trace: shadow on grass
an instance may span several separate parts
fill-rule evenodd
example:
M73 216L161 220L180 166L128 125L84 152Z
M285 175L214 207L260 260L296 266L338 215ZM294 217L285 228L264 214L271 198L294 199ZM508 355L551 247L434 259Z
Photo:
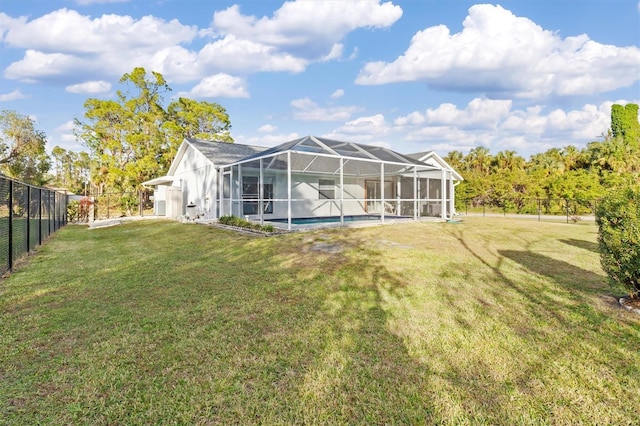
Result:
M582 249L590 251L594 253L599 253L598 244L593 242L589 241L574 239L560 239L559 241L568 245L574 246Z
M427 398L429 372L409 355L402 340L389 331L377 287L382 281L402 287L380 263L378 253L361 249L362 243L337 233L329 238L344 249L339 255L310 250L304 236L291 235L275 238L254 238L212 228L136 223L74 236L77 253L65 249L66 260L83 265L83 269L59 269L49 285L56 288L43 297L24 300L11 321L20 333L15 355L6 360L7 386L0 390L0 411L29 423L93 423L278 424L309 423L340 424L404 424L431 423L436 419L432 402ZM36 290L39 275L47 275L44 271L33 270L35 281L24 275L15 277L30 282L24 292ZM29 327L17 328L28 317ZM60 262L52 252L50 262ZM65 235L58 242L66 244Z
M476 300L466 302L485 314L487 321L504 330L517 345L500 346L506 360L518 360L517 369L510 370L505 379L493 376L482 358L471 356L467 364L450 364L451 377L467 380L466 388L455 387L455 379L451 384L462 396L462 400L482 407L476 411L484 412L489 420L501 422L506 418L515 418L509 411L510 402L506 398L509 394L520 399L524 395L535 395L536 404L529 407L520 421L550 419L550 411L563 412L565 421L582 423L589 420L584 405L570 400L558 389L541 387L542 383L550 381L546 376L549 364L558 366L557 374L567 376L561 379L554 378L553 383L575 392L593 391L596 400L586 405L599 406L610 419L623 419L634 414L624 406L611 407L601 392L587 384L599 379L592 371L599 370L613 377L608 383L631 399L630 390L616 380L616 376L630 374L635 382L640 377L637 368L631 374L625 365L635 365L635 355L630 352L627 343L615 341L622 334L628 339L637 334L637 324L613 321L607 315L594 307L595 296L602 293L604 277L571 264L530 250L515 250L499 249L500 245L487 240L480 249L475 240L472 245L461 230L448 232L455 237L466 252L484 266L461 265L461 274L475 277L482 289L469 295ZM464 313L453 318L472 335L479 327L461 317ZM464 312L454 295L448 294L452 306ZM514 262L525 269L521 272L506 263ZM487 296L496 302L490 305L486 301ZM596 355L607 353L610 359ZM504 417L493 418L498 413L502 413ZM565 385L559 384L568 379Z
M529 270L539 275L548 277L558 284L565 288L570 289L573 295L580 296L585 292L602 291L602 284L604 280L602 276L575 266L567 262L555 259L548 256L530 251L506 250L498 250L499 255L512 260L527 268Z
M490 251L475 250L460 231L456 238L470 255L449 274L461 273L470 279L491 278L500 285L486 287L461 307L453 289L440 285L456 324L434 321L434 328L422 328L414 335L404 335L389 327L399 314L389 308L389 294L400 303L411 304L412 283L403 274L387 269L382 251L371 249L356 230L289 235L272 238L254 238L216 229L172 224L160 225L128 224L124 227L91 231L87 240L69 241L80 254L65 251L63 255L91 271L61 269L52 275L58 292L47 293L50 304L43 307L31 299L10 319L17 328L24 322L15 352L6 366L8 386L0 389L0 411L30 423L78 423L291 424L295 423L344 424L527 423L514 410L510 396L532 395L530 423L550 422L557 391L544 400L535 384L549 379L543 373L574 356L566 338L600 353L617 347L604 338L593 342L583 336L602 327L602 317L587 308L589 291L574 287L570 296L557 292L573 284L560 273L579 274L591 282L602 277L531 251L502 250L495 263ZM465 346L470 337L498 340L491 349L499 360L516 361L518 366L501 378L489 357ZM528 271L550 278L560 289L521 283L503 269L505 262L516 262ZM509 345L514 339L528 343L531 354ZM503 340L483 323L508 332L511 340ZM476 301L482 314L471 317L467 308ZM423 345L424 353L412 351L430 337L437 343ZM46 277L52 264L42 264L38 273ZM330 253L316 250L317 246L341 249ZM14 406L3 405L3 396L9 396ZM476 268L471 257L480 261L487 268ZM513 309L514 293L522 303ZM447 405L458 417L447 417ZM625 361L622 347L616 361ZM62 234L55 244L67 241ZM61 262L52 253L50 262Z

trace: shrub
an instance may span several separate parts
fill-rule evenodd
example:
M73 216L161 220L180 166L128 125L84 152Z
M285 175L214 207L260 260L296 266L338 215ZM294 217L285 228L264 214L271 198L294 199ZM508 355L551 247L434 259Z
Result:
M67 220L70 222L74 222L78 221L79 215L79 202L75 200L70 202L69 202L67 206Z
M89 220L89 216L91 209L93 203L89 197L83 197L80 201L74 200L70 202L67 206L67 217L69 222L86 222Z
M219 223L226 225L255 230L270 233L275 232L275 228L271 225L265 225L255 224L241 218L233 216L221 216L219 219Z
M631 298L640 298L640 185L634 184L611 192L602 199L597 208L597 222L599 230L598 240L602 267L607 274L611 283L616 286L621 285L627 290Z

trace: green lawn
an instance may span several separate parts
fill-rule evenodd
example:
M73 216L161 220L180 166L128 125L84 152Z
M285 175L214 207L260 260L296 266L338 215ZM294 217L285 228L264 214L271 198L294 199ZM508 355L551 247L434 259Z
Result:
M0 282L0 424L434 424L636 424L640 397L640 317L619 307L614 299L624 293L609 287L599 265L595 225L588 223L568 224L482 217L465 219L463 224L423 223L323 231L258 238L210 227L144 220L102 230L70 225L59 232L9 278Z

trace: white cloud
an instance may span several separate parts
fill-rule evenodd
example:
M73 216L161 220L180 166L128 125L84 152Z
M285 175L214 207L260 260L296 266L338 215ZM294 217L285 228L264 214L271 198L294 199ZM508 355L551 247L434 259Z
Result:
M390 129L389 125L382 114L375 114L377 115L360 117L347 122L336 130L336 133L350 135L367 135L367 137L374 135L378 136L388 133Z
M57 133L59 139L67 145L72 145L77 143L76 137L73 133L75 128L75 123L71 120L70 120L55 128L55 132Z
M26 17L22 17L15 19L4 13L0 11L0 41L4 41L3 40L7 32L11 30L12 28L17 27L24 25L27 19Z
M266 124L258 128L258 132L263 133L272 133L276 131L277 131L278 127L270 124Z
M218 74L207 77L202 80L187 93L181 95L185 95L197 98L213 98L217 97L238 98L248 98L249 94L247 90L245 81L243 79L226 74Z
M233 135L234 141L237 143L260 146L272 147L293 140L300 138L300 134L293 132L286 134L272 134L257 136L248 137L243 135Z
M85 6L86 5L97 4L118 3L123 3L131 1L129 0L74 0L77 4Z
M586 103L580 110L564 111L560 109L545 110L544 106L538 105L522 109L513 109L511 101L499 101L476 98L461 109L455 105L446 103L423 112L415 111L394 120L394 133L405 135L406 140L440 147L444 153L454 149L466 151L476 146L483 145L495 152L506 149L515 149L522 153L541 152L552 147L560 148L569 145L581 147L592 141L597 140L610 126L611 105L615 102L604 102L598 106ZM625 99L614 103L626 104Z
M24 95L19 89L18 89L6 94L0 94L0 102L5 102L23 99L27 98L29 96Z
M299 0L286 2L269 18L242 15L239 5L235 5L214 14L213 25L214 29L222 34L235 36L239 39L251 40L286 50L298 50L299 55L310 57L321 57L332 51L336 43L352 31L359 28L388 28L402 16L402 9L390 2L381 3L377 1L315 1ZM298 48L304 47L304 52Z
M147 66L152 63L158 53L180 44L192 41L197 35L197 27L181 25L177 20L166 21L149 15L136 20L130 16L106 15L92 19L73 10L61 9L29 21L23 20L18 26L15 22L8 27L5 37L5 42L8 46L26 49L24 57L5 68L5 78L32 81L63 75L77 76L89 72L93 75L106 76L119 76L137 66Z
M340 98L344 96L345 92L343 89L337 89L331 96L331 98L336 99Z
M11 46L33 49L48 52L85 53L122 53L122 49L131 49L148 54L164 47L193 40L197 34L197 27L181 25L176 19L168 21L151 16L145 16L139 19L135 19L129 16L113 15L103 15L99 18L92 19L75 11L64 8L42 16L20 26L15 26L7 32L6 43Z
M92 69L99 64L92 65L91 62L72 55L57 53L48 54L33 50L27 50L22 60L10 64L5 70L5 77L11 79L19 79L23 81L30 82L49 77L63 75L74 70L81 69Z
M238 71L249 70L253 72L260 71L285 71L297 73L302 72L308 64L307 60L279 51L273 47L252 41L238 39L233 36L229 36L213 43L209 43L198 53L197 66L207 69L222 69L230 71Z
M111 83L104 81L89 81L83 83L71 85L66 87L66 91L71 93L82 94L100 94L109 92L111 89Z
M69 151L83 151L88 148L78 141L73 133L75 125L73 121L70 120L54 128L47 140L47 150L50 151L55 146L59 146Z
M293 115L295 119L303 121L322 121L326 122L333 121L340 121L349 119L359 108L354 106L332 107L324 108L319 106L309 98L302 98L291 101L291 105L294 109Z
M162 73L168 81L182 83L195 81L217 73L287 72L300 73L311 63L334 60L342 57L344 47L341 41L351 31L361 28L387 28L400 18L403 10L389 2L372 1L342 2L312 2L304 0L286 2L270 17L243 16L238 5L216 12L210 28L200 29L194 26L184 25L175 19L169 21L153 16L147 16L137 19L130 16L109 14L94 18L66 8L57 10L29 21L25 18L14 19L5 14L0 14L0 34L7 46L25 49L24 57L5 68L5 78L32 82L64 76L73 79L90 72L96 79L106 80L110 77L117 77L137 66L142 66ZM208 37L212 39L197 51L189 47L199 37ZM80 0L87 4L101 0Z
M508 114L511 108L512 101L508 100L491 100L484 98L476 98L471 101L464 110L459 110L454 104L448 103L442 104L436 108L427 110L424 114L417 112L413 112L406 116L397 118L394 123L401 126L409 124L412 125L454 125L461 128L469 128L473 129L482 128L492 129L497 127Z
M597 43L584 34L563 39L553 32L545 30L527 18L519 17L499 6L485 4L472 6L460 32L452 35L445 25L428 28L415 34L404 54L392 62L370 62L365 65L356 80L358 84L383 84L396 82L424 80L434 87L456 91L475 91L528 98L539 98L552 95L584 95L605 92L629 86L640 78L640 49L636 47L619 47Z
M221 69L227 71L283 71L301 73L311 62L325 62L342 57L344 46L340 41L350 32L359 28L385 28L390 26L402 16L401 8L388 2L381 4L377 1L337 2L315 2L304 0L286 2L270 17L259 17L243 15L239 6L235 5L214 14L211 32L218 38L204 47L198 54L197 66L206 69Z

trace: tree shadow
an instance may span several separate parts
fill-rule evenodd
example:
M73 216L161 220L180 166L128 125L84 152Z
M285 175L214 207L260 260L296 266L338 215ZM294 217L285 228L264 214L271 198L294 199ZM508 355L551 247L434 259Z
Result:
M501 284L476 295L482 315L473 315L456 300L455 288L447 288L446 277L438 284L447 298L441 305L452 313L453 325L434 317L431 327L412 324L413 318L402 318L418 329L405 333L392 327L397 316L408 315L402 308L416 302L409 276L390 268L387 258L367 240L366 233L354 230L325 231L257 239L218 229L169 224L152 229L131 225L86 235L99 238L109 256L87 285L71 299L65 283L72 275L58 277L63 293L56 299L65 306L55 314L67 316L59 323L79 325L45 336L53 356L64 357L64 369L51 362L40 367L58 383L72 383L83 389L82 405L98 423L120 423L116 413L147 412L146 423L162 423L182 419L185 423L342 424L370 424L505 423L518 420L509 397L510 386L531 394L532 405L554 404L538 396L532 381L554 361L562 360L569 349L555 338L573 333L579 343L585 332L587 293L568 277L578 274L593 285L603 277L530 251L503 250L496 265L458 233L459 243L485 266L480 275L496 277ZM533 353L526 364L502 377L496 376L490 358L463 345L468 336L485 336L484 320L514 333L494 347L504 360L519 359L511 340L522 339L531 343ZM543 291L532 291L502 269L509 260L571 289L578 308ZM71 400L74 390L53 388L49 401ZM106 374L92 380L86 360L103 365ZM514 293L524 301L520 310L500 309L512 303ZM478 277L475 264L461 265L470 279ZM558 327L537 327L531 320L556 322ZM107 251L117 237L128 244L118 244L120 251ZM539 412L538 422L553 420L548 412ZM597 342L594 349L602 353L612 348ZM317 250L318 246L342 248L340 252ZM183 407L166 403L185 400ZM84 418L63 417L70 423ZM158 261L158 252L171 252ZM168 248L166 232L173 234ZM62 353L64 341L71 352ZM85 328L86 339L77 332ZM589 320L588 327L600 326Z
M598 244L590 241L574 239L560 239L559 241L566 244L596 253L599 253L599 249Z
M555 282L564 287L572 290L572 294L580 295L586 290L592 293L601 291L604 278L600 275L583 269L564 261L555 259L548 256L530 251L506 250L498 250L498 254L514 261L518 263L534 273L550 278Z

